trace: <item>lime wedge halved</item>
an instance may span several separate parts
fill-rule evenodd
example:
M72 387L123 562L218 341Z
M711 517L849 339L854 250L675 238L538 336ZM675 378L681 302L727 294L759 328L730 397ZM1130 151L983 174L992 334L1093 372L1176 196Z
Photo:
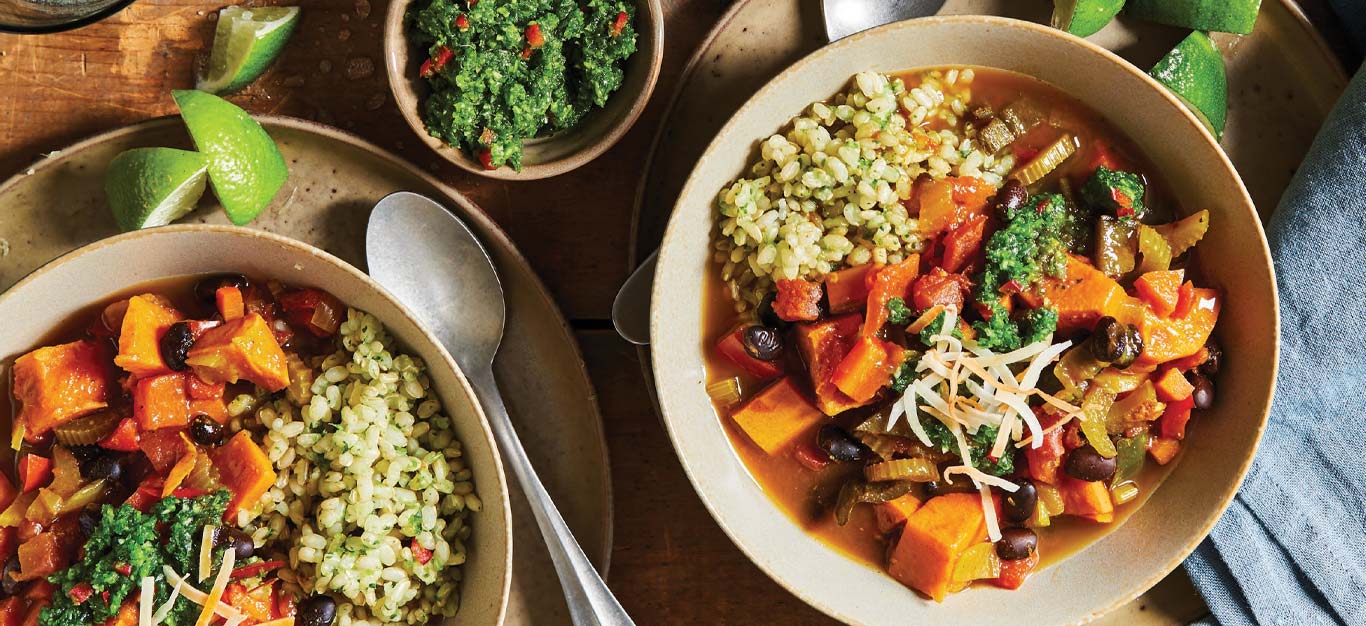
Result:
M261 75L275 59L295 29L300 12L298 7L267 7L249 8L230 6L220 11L206 75L195 87L200 90L216 94L236 91L245 87Z
M1125 0L1054 0L1054 9L1051 22L1052 26L1080 37L1087 37L1098 32L1114 18L1125 5Z
M1245 34L1251 33L1255 24L1261 0L1128 0L1126 13L1136 18L1199 30Z
M105 175L105 187L108 204L120 228L126 231L165 225L192 211L204 192L207 180L207 165L204 156L196 152L167 148L134 148L119 154L110 162Z
M210 184L233 224L243 225L255 218L269 203L283 185L288 175L286 163L275 143L259 123L240 108L214 95L194 90L179 90L172 93L196 147L206 157Z
M1227 87L1226 70L1223 56L1206 33L1195 30L1156 64L1149 73L1182 99L1217 139L1221 136L1225 127L1227 111Z

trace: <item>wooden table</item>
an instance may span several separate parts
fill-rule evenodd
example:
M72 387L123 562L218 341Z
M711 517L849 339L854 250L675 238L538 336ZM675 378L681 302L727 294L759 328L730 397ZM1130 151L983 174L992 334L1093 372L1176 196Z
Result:
M693 492L654 413L635 349L614 335L609 319L612 298L631 267L627 252L633 202L647 148L680 73L698 43L729 4L724 0L666 0L666 53L659 85L648 109L632 131L612 150L574 173L531 183L509 183L479 178L446 164L417 141L392 104L381 62L381 22L386 0L294 0L304 9L300 29L274 68L247 92L231 98L251 111L277 113L316 120L347 129L430 170L469 196L502 225L544 279L576 331L601 402L612 461L616 523L610 583L638 624L826 624L830 621L780 588L749 562L718 529ZM141 0L109 20L71 33L36 37L0 35L0 179L20 170L46 153L93 134L152 117L174 113L169 89L189 88L208 54L214 25L211 17L224 4L181 0ZM1345 53L1345 39L1332 26L1324 0L1303 2L1314 21L1329 28L1329 41Z

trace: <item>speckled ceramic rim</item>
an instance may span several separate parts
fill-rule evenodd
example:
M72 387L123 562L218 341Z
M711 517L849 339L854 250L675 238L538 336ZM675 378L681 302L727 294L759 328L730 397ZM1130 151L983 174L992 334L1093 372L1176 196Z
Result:
M420 340L440 355L440 366L453 373L460 386L458 392L465 397L478 418L479 431L495 462L493 467L480 467L480 491L492 490L498 494L501 502L502 532L499 538L504 554L502 566L501 598L498 602L497 624L502 624L505 619L512 575L512 526L510 496L500 452L494 440L484 411L467 379L449 353L431 332L406 306L370 277L345 261L313 246L285 236L242 227L198 224L182 224L129 232L96 241L69 252L43 265L21 279L0 295L0 303L6 302L27 285L38 280L45 274L80 257L105 248L142 239L154 239L168 235L208 233L264 242L315 258L339 270L366 289L375 293L402 315L404 319L421 333ZM493 474L493 486L487 482L489 471Z
M506 233L468 198L405 160L354 135L327 125L287 116L267 115L253 115L265 127L279 126L328 138L360 149L439 190L459 206L461 218L478 222L481 232L493 240L484 243L502 250L514 258L532 278L533 287L543 306L554 312L560 334L559 340L570 346L578 365L572 373L581 379L583 387L591 393L587 400L598 419L593 421L595 438L602 452L604 465L610 468L610 459L600 409L579 346L567 321L543 283ZM605 504L603 553L591 555L604 579L608 576L614 539L614 515L611 476L610 471L604 473L602 500ZM141 132L147 126L182 123L177 115L169 115L94 135L62 149L62 153L75 153L125 135ZM21 178L56 164L53 160L44 157L0 184L0 207Z
M15 34L49 34L78 29L106 19L118 13L132 4L136 0L121 0L94 13L67 21L36 26L30 25L20 25L0 22L0 31Z
M1240 193L1230 204L1229 213L1250 224L1258 235L1256 245L1261 256L1270 260L1269 247L1252 202L1231 163L1214 138L1183 104L1152 78L1111 52L1085 40L1045 26L1013 19L985 16L944 16L923 18L890 24L856 34L824 47L806 56L769 81L740 108L708 147L700 162L716 150L721 138L729 134L742 116L789 75L802 72L816 61L838 53L856 43L908 28L929 28L945 24L978 24L1000 28L1033 31L1036 35L1063 40L1080 54L1098 56L1116 72L1126 73L1145 84L1167 102L1172 113L1180 116L1184 121L1218 157L1219 175L1230 177ZM1217 513L1204 520L1197 532L1182 531L1189 536L1176 557L1154 568L1142 584L1081 616L1071 619L1072 623L1085 623L1131 601L1175 569L1205 538L1231 502L1248 471L1265 429L1274 391L1274 382L1265 391L1261 404L1265 408L1253 423L1246 424L1255 434L1255 443L1237 464L1232 488L1219 495ZM814 607L842 621L855 624L863 623L833 606L820 597L787 581L776 568L742 541L742 534L711 500L703 477L682 451L679 432L671 418L671 398L661 391L659 398L667 429L684 468L704 504L723 530L750 559L776 582ZM660 303L666 299L659 293L664 282L657 273L651 316L652 345L660 346L659 333L666 329L665 320L668 314ZM675 208L661 245L660 274L664 270L672 247L679 245L680 216L685 212ZM670 356L657 349L652 351L653 370L657 381L678 376L670 372ZM1279 306L1274 273L1269 270L1271 285L1271 317L1274 335L1278 339L1280 330ZM700 182L695 170L679 196L680 202L702 191L695 189ZM1271 347L1270 380L1274 381L1279 358L1279 340ZM772 114L775 128L797 111L782 111Z
M524 163L521 171L505 166L490 171L460 150L432 136L427 132L418 110L422 99L414 85L408 64L410 45L404 26L404 15L413 0L394 0L386 13L384 33L385 66L395 103L405 120L422 142L443 158L465 170L484 177L506 180L535 180L559 175L573 170L593 160L617 143L634 124L644 110L654 90L660 71L664 50L664 12L660 0L637 0L637 21L639 26L642 17L651 45L647 48L639 48L628 64L638 56L644 55L640 62L627 69L647 72L642 88L632 95L631 104L588 145L561 158L535 163ZM572 139L581 127L547 137L527 140L527 144ZM617 98L629 95L619 91L610 97ZM589 114L603 114L602 109ZM623 88L631 81L628 76Z

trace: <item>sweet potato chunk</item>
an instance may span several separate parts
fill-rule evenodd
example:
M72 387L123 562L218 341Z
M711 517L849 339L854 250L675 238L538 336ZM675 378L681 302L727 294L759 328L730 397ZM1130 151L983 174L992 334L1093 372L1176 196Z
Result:
M23 406L15 421L23 427L27 440L35 441L57 426L107 406L107 394L111 385L109 379L110 369L106 364L107 355L104 349L92 342L79 341L60 345L40 348L18 358L13 365L13 394Z
M1112 315L1125 321L1117 312L1133 300L1116 281L1110 278L1081 257L1069 256L1064 276L1060 278L1049 278L1042 282L1044 303L1057 309L1059 331L1064 333L1080 329L1090 329L1101 316Z
M1114 521L1114 506L1109 490L1104 482L1099 481L1091 482L1078 480L1069 476L1062 475L1058 486L1063 498L1064 506L1064 514L1078 516L1102 523L1108 523Z
M800 324L796 327L795 334L800 352L811 376L812 387L816 395L816 405L824 414L832 416L864 404L850 398L836 387L832 380L835 371L857 340L861 322L859 314L849 314L813 324Z
M116 365L129 372L135 379L171 371L160 356L159 341L171 324L183 319L182 315L161 297L153 294L144 294L131 297L121 325L119 337L119 352L114 360Z
M1162 363L1194 354L1204 346L1217 321L1221 306L1218 292L1212 289L1192 288L1192 302L1183 313L1179 308L1170 318L1161 318L1151 311L1145 311L1142 319L1137 325L1144 342L1144 351L1133 366L1141 370L1149 370Z
M133 413L142 431L150 431L165 428L184 428L188 426L191 418L190 400L186 388L186 378L194 376L181 373L170 373L143 378L137 381L133 396Z
M786 377L766 388L734 412L731 417L759 447L769 454L773 454L785 448L802 433L826 418L797 387L790 377Z
M1163 317L1170 315L1176 308L1180 287L1184 278L1184 270L1149 271L1135 280L1134 287L1139 298L1151 307L1156 314Z
M905 350L897 344L865 336L858 339L832 375L832 381L839 390L855 401L862 403L870 402L883 387L889 384L894 374L905 359Z
M243 317L206 331L189 352L186 362L203 381L211 383L232 383L245 379L271 392L285 388L289 382L286 357L264 318L254 312Z
M238 509L256 502L276 480L277 476L268 457L252 439L247 431L240 431L226 443L210 452L213 463L220 473L220 480L233 494L224 518L232 521Z
M844 313L858 310L864 307L871 289L869 284L870 270L877 269L874 263L863 264L827 274L824 280L827 298L831 311L835 313Z
M888 573L903 584L942 602L953 582L952 575L956 564L963 551L974 544L985 540L986 532L985 519L979 495L970 493L955 493L932 498L907 518L903 531L889 559Z
M916 512L921 506L921 501L911 494L907 494L889 501L875 505L874 509L879 530L884 534L890 533L900 528L912 514Z

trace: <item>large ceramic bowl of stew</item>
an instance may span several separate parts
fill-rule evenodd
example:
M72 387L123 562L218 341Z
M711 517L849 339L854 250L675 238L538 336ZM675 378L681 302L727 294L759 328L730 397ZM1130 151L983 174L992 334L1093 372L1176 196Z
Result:
M453 359L412 313L358 269L318 249L284 237L236 227L177 225L119 235L78 249L36 270L0 296L0 313L8 323L0 347L5 373L7 451L0 475L0 522L20 547L5 555L5 586L16 598L3 608L10 617L67 623L99 623L140 613L160 619L287 620L315 626L364 620L450 624L497 624L503 621L510 580L510 512L504 474L485 417Z
M653 365L663 417L681 461L707 508L740 548L773 579L820 610L851 624L1081 623L1131 600L1173 570L1206 535L1234 496L1258 445L1270 404L1277 359L1277 296L1264 233L1245 188L1217 142L1175 96L1118 56L1070 35L1029 23L990 17L939 17L887 25L837 42L799 61L753 95L710 144L681 193L661 249L652 307Z

